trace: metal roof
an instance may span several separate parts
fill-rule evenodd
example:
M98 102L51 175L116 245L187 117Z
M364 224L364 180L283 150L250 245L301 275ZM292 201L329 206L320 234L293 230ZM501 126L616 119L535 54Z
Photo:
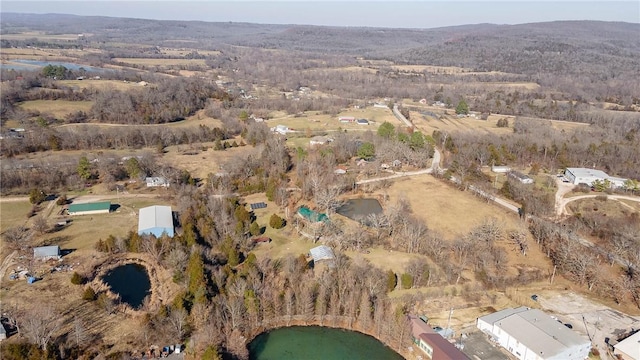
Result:
M56 257L60 255L60 250L59 246L55 245L56 246L49 246L37 247L33 249L34 253L34 258Z
M71 204L67 207L69 212L81 212L90 211L105 210L109 210L111 206L111 201L106 201L104 202L85 203L77 204Z
M163 206L157 205L155 206L151 206L140 209L139 214L139 222L138 229L139 231L144 230L155 228L168 228L173 229L173 222L172 211L170 206Z
M628 337L614 346L617 351L625 353L633 359L640 360L640 330L634 334Z
M327 246L323 245L310 249L310 253L313 258L314 263L315 262L323 260L331 260L335 258L335 256L332 250L332 249Z
M513 337L537 354L541 354L541 358L548 358L561 353L568 348L590 344L589 340L582 337L540 310L536 309L529 309L525 307L521 307L516 309L507 309L481 318L482 320L493 324Z
M575 177L581 178L594 177L598 178L605 179L609 177L609 175L603 171L594 169L584 168L567 168L567 170L571 172Z

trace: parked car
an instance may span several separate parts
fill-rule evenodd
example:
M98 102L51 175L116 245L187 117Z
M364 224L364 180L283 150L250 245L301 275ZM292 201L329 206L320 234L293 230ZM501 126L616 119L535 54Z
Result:
M538 299L538 295L535 294L531 296L531 298L533 301L537 301Z

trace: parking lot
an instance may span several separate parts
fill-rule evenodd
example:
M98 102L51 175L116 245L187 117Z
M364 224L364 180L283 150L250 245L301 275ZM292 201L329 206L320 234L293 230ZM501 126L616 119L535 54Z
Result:
M596 303L577 294L573 293L567 293L565 294L538 294L538 301L543 309L550 315L555 316L564 323L568 323L572 325L573 330L591 340L592 344L598 349L603 360L613 359L607 355L607 346L605 343L605 338L609 338L613 339L629 331L632 327L636 329L640 328L640 318L627 315L601 304Z
M500 346L489 341L488 336L480 331L475 331L466 335L466 338L463 338L462 342L465 346L461 351L474 360L509 360L511 358Z

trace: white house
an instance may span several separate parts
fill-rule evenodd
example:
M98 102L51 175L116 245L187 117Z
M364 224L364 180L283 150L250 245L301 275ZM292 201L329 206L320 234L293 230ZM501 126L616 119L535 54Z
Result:
M286 135L287 133L291 131L287 126L283 125L277 125L276 127L272 128L271 127L271 131L278 133L282 135Z
M169 183L166 178L162 177L147 177L145 178L146 186L149 187L170 187Z
M356 121L355 117L351 116L343 116L339 117L339 122L344 123L351 123Z
M510 171L507 175L512 178L519 181L523 184L532 184L534 183L534 179L525 174L522 173L517 171Z
M493 165L491 168L491 171L495 173L507 173L512 170L511 169L509 166L497 166Z
M325 136L314 136L309 140L310 145L322 145L328 142L330 142L334 140Z
M540 310L522 307L514 309L509 308L481 317L477 319L477 327L488 335L501 346L520 360L582 360L587 359L591 348L590 341L582 337Z

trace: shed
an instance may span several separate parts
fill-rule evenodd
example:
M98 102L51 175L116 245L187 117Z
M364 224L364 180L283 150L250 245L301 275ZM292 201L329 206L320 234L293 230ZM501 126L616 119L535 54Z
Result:
M495 173L507 173L512 170L511 169L509 166L495 166L495 165L491 167L491 171Z
M320 245L320 246L310 249L309 252L310 254L313 259L314 263L325 260L334 260L335 256L331 248L325 245Z
M153 235L160 238L165 232L170 237L174 237L174 232L172 211L170 206L163 206L158 205L142 208L139 210L139 216L138 235Z
M534 183L534 179L523 173L516 171L510 171L507 175L511 177L516 180L517 180L523 184L532 184Z
M358 120L356 121L358 125L369 125L369 121L367 119L361 118L360 119L356 119Z
M68 211L69 215L86 215L95 214L110 213L111 203L110 201L105 201L103 202L86 203L76 204L70 204L68 207Z
M6 329L4 328L4 324L0 323L0 341L1 341L7 338Z
M53 246L49 246L37 247L33 249L33 255L35 260L40 260L44 261L52 259L60 259L61 255L59 246L55 245Z

